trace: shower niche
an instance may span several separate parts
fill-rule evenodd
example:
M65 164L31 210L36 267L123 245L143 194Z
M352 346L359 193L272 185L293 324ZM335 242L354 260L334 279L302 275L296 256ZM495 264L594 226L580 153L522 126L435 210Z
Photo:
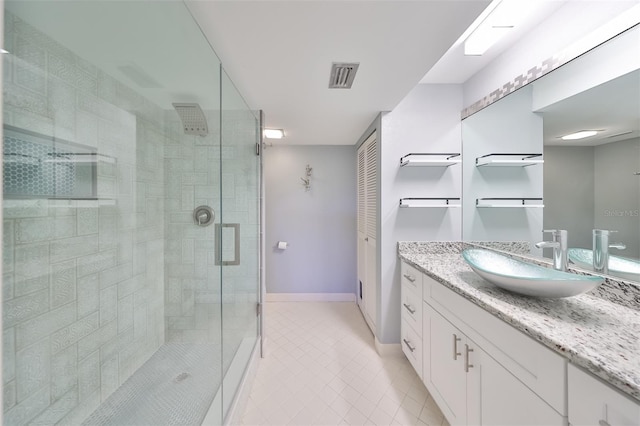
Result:
M44 199L87 200L110 199L114 194L98 194L98 174L106 168L114 168L115 159L98 153L95 148L22 129L5 124L3 136L3 196L8 199Z

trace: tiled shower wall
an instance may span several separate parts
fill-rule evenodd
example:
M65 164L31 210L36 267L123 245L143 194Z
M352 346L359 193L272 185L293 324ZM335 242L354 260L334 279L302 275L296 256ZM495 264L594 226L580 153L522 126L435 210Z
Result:
M167 342L220 342L221 337L220 320L220 267L215 265L214 252L214 225L203 227L195 226L192 216L195 206L206 205L214 209L216 216L215 222L219 224L220 208L220 172L218 167L211 167L212 163L220 161L219 111L205 111L210 133L204 137L183 134L175 112L167 112L166 131L170 138L165 150L166 190L165 231L166 235L165 268L166 283L165 308L167 335Z
M4 420L6 424L55 423L77 424L114 390L164 342L164 170L162 166L166 141L163 111L133 91L10 13L5 12L5 47L12 55L4 55L4 122L9 125L92 147L111 160L98 163L97 185L100 201L25 199L4 200L3 342Z

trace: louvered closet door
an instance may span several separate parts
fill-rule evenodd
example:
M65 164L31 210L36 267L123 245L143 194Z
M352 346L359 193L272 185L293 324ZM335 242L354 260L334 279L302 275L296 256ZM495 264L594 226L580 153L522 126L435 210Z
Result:
M366 270L366 261L365 257L366 243L365 239L366 235L366 188L365 184L366 178L366 151L364 146L361 146L357 154L357 245L357 283L356 300L362 311L365 312L364 303L364 286Z
M366 236L370 238L376 238L376 225L377 187L376 189L377 179L376 167L377 159L377 141L374 133L373 138L369 140L365 147L366 153L366 172L365 176L366 196Z
M371 329L375 332L377 298L376 293L376 245L377 211L377 143L375 132L359 149L357 162L358 174L358 214L357 219L358 237L357 246L358 254L357 258L358 264L358 291L357 300L365 318Z
M366 316L374 333L376 329L377 298L376 283L376 256L377 202L377 139L375 133L366 145L366 172L365 176L366 196L366 292L365 298Z

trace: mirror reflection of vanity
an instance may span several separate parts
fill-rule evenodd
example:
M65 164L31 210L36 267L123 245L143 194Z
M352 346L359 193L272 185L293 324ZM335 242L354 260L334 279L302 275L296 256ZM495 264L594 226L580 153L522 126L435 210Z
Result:
M550 237L541 233L542 229L567 229L569 247L585 249L584 253L574 250L574 254L590 253L593 242L592 230L599 229L618 231L610 236L610 243L623 243L626 249L610 248L611 263L617 256L640 261L640 54L640 29L636 26L463 120L463 229L463 240L468 241L527 241L532 244ZM543 154L544 162L512 167L488 168L477 167L476 158L491 153ZM478 208L484 197L508 198L522 204L519 208ZM562 136L585 130L596 130L596 135L574 140L562 140ZM610 268L609 274L640 282L640 275L616 272ZM537 251L531 253L551 258L551 250ZM541 201L526 207L526 197ZM578 257L574 265L589 269L588 263L580 264Z

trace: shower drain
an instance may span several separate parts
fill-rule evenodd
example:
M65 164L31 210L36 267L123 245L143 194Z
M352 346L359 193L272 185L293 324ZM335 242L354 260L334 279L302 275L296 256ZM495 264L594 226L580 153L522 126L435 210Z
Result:
M186 372L182 372L182 373L176 376L173 381L176 383L179 383L185 380L191 376L190 374Z

